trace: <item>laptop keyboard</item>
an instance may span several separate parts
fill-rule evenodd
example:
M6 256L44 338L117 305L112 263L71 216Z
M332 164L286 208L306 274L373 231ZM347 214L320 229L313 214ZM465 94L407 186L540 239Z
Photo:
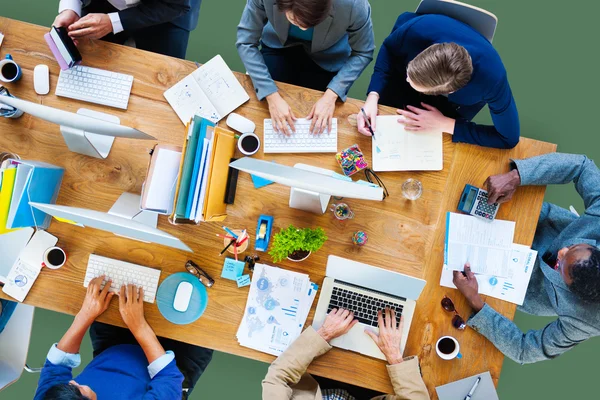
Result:
M375 297L364 295L350 290L334 287L332 293L327 312L328 313L335 308L342 308L354 312L355 319L364 324L376 327L378 326L378 311L387 308L395 309L396 315L396 322L399 323L403 308L402 304L388 301Z

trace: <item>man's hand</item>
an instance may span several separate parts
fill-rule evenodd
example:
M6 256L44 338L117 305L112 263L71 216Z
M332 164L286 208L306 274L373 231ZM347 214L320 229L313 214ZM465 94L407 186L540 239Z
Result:
M504 174L495 175L488 177L484 184L487 188L488 194L488 204L503 203L510 201L521 182L519 173L517 169L513 169L512 171Z
M404 326L404 317L400 317L400 323L396 326L396 311L386 308L383 312L380 310L378 315L379 323L379 335L368 328L365 329L365 333L371 337L390 365L399 364L403 361L402 356L402 351L400 351L400 344L402 341L402 330Z
M143 303L144 295L142 287L138 288L132 284L121 287L119 298L119 310L123 320L132 333L135 335L141 330L149 326L148 325L144 316L144 312Z
M109 292L111 284L110 280L106 282L102 290L101 286L105 276L100 276L91 280L89 283L84 301L80 310L77 316L83 320L90 324L107 309L114 294L115 293Z
M332 119L335 108L335 103L338 97L338 95L330 89L327 89L323 96L314 104L310 112L306 118L311 120L310 128L309 131L314 134L320 134L324 132L325 128L328 128L328 131L331 132L332 126Z
M278 92L276 92L266 97L268 104L273 126L276 131L284 133L289 136L293 132L295 132L294 122L296 118L292 112L291 108Z
M453 283L466 299L471 307L475 312L479 312L485 304L478 292L478 283L474 273L471 272L470 266L467 262L464 267L464 273L461 271L453 271Z
M363 107L370 121L371 126L373 131L376 131L376 119L378 111L378 105L379 95L374 92L368 94L368 96ZM357 125L358 131L364 135L368 136L372 136L371 132L368 127L366 121L365 117L361 110L357 115Z
M99 39L113 32L113 28L112 23L108 14L92 13L85 16L68 27L69 35L72 39L82 40L80 39Z
M318 329L317 333L326 341L328 342L347 333L358 321L354 319L354 314L347 310L343 309L333 309L327 316L322 326Z
M405 117L404 119L398 119L398 122L404 125L407 131L438 130L452 134L454 133L455 120L445 116L436 108L425 103L421 103L423 109L411 106L407 106L408 111L398 109L397 113Z
M72 24L73 24L79 20L79 15L75 11L71 10L65 10L57 15L52 25L58 28L68 28Z

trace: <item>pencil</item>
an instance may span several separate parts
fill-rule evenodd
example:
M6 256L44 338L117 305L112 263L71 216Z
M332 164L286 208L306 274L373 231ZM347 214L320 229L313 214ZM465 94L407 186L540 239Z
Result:
M236 244L234 247L234 252L235 260L238 261L238 254L237 249L238 245Z
M222 226L222 227L228 234L232 236L236 239L238 238L238 234L237 236L232 230L225 226Z
M374 140L376 140L375 134L373 130L368 117L364 109L365 108L361 108L361 112L362 112L365 118L365 121L369 130L371 133Z
M229 239L232 240L230 239L235 239L231 236L219 234L216 234L217 238L218 237Z
M236 244L236 248L237 247L241 246L244 242L248 240L248 236L246 235L241 241Z

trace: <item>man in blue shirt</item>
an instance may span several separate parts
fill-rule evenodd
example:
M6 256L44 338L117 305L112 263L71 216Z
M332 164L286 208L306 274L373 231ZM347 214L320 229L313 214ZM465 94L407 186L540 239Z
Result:
M109 291L110 281L102 287L103 275L90 281L84 302L72 325L59 342L51 347L41 374L34 400L101 399L122 400L146 399L175 400L186 399L200 376L212 358L212 350L157 337L144 318L143 303L143 289L133 285L123 286L119 295L119 310L128 330L94 322L107 308L113 296ZM84 335L89 327L95 357L79 376L73 379L72 368L77 367L81 361L79 350Z
M453 142L462 142L497 148L512 148L518 143L520 135L519 119L516 106L508 81L506 71L499 55L487 39L468 25L443 15L404 13L398 19L390 35L385 40L379 52L364 108L375 130L378 103L398 108L398 113L402 116L399 120L409 131L438 130L453 134ZM487 103L490 110L493 126L477 124L471 121ZM357 113L358 130L365 135L371 136L362 113Z

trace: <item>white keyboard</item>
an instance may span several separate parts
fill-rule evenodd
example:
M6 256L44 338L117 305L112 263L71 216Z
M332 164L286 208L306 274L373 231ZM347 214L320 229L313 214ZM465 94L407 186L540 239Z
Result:
M105 275L104 283L110 279L112 280L110 292L119 293L122 285L132 284L143 287L144 291L144 301L150 303L154 303L161 271L159 270L121 261L91 254L89 258L86 274L83 286L87 288L91 280L101 275Z
M332 133L327 129L321 134L313 134L309 132L311 120L303 119L297 119L294 124L296 132L287 137L284 133L277 133L273 128L271 119L264 119L264 136L263 140L264 144L264 153L337 153L337 118L332 118Z
M128 103L133 82L133 76L84 66L77 65L68 70L61 71L55 93L58 96L70 98L122 109L127 109Z

